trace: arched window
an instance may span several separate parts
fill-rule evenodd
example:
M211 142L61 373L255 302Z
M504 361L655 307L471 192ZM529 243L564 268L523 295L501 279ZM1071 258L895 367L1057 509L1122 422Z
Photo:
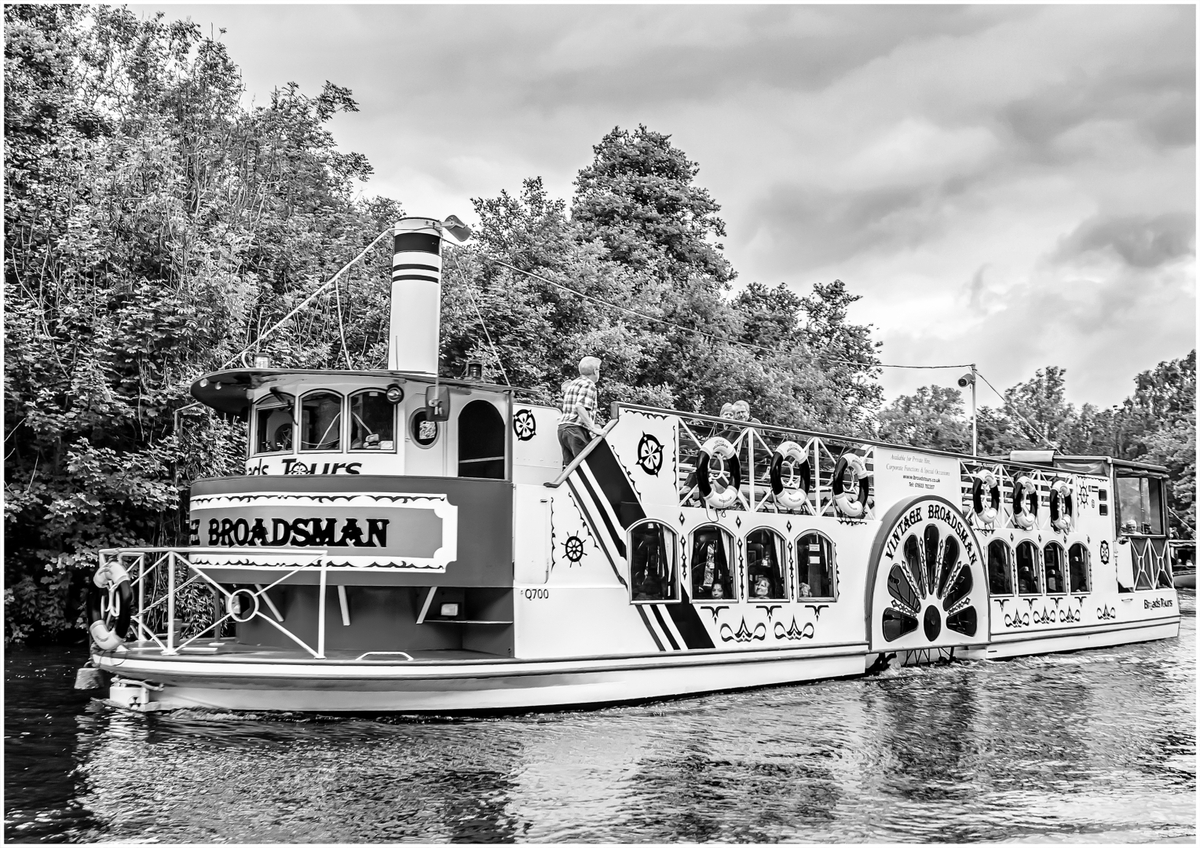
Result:
M369 389L357 392L350 396L349 406L350 414L350 450L396 451L395 428L396 405L389 401L383 389Z
M506 433L504 421L496 407L486 400L473 400L463 407L458 418L458 477L505 479L505 449Z
M675 533L665 524L655 521L642 521L629 529L629 552L631 601L637 602L678 600L678 584L675 553Z
M990 594L995 595L1013 595L1012 561L1011 550L1006 542L999 540L993 540L988 546L988 575Z
M787 600L789 596L787 583L786 550L784 540L778 533L766 528L756 528L746 535L747 596L751 601L774 600Z
M796 597L801 600L808 598L821 599L833 599L835 595L834 577L835 571L835 553L832 541L823 534L814 532L800 536L796 542L797 586Z
M732 602L738 600L730 568L732 544L729 534L715 525L706 525L696 529L691 536L691 556L689 566L689 582L692 600L711 602Z
M1026 540L1019 543L1016 549L1016 560L1018 591L1020 595L1037 594L1042 594L1042 578L1037 549L1036 545L1031 541Z
M1065 582L1064 563L1064 552L1062 546L1056 542L1049 542L1044 549L1045 583L1046 594L1062 594L1067 591Z
M335 451L341 449L342 437L342 396L338 393L326 390L318 390L303 396L301 403L301 436L300 447L301 451Z
M254 453L271 453L292 451L294 443L294 396L283 392L275 391L259 399L255 405L255 434Z
M1090 575L1088 550L1083 543L1075 543L1068 550L1068 562L1070 589L1071 593L1085 593L1090 592Z

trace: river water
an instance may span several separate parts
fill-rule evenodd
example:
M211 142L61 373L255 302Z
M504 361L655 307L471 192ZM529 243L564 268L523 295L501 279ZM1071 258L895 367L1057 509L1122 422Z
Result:
M726 694L646 705L472 720L179 713L134 716L102 705L73 688L75 669L86 660L82 648L7 652L5 698L5 839L10 842L323 843L390 842L1099 842L1196 842L1196 609L1194 592L1182 592L1180 639L1068 655L895 670L873 677Z

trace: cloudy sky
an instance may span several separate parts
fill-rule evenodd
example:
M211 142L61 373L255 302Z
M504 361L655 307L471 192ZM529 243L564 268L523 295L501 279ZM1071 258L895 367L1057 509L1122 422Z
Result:
M342 149L364 153L376 170L364 193L395 197L411 214L472 218L471 198L519 191L522 179L541 175L552 195L570 200L575 174L592 160L592 146L615 126L664 132L701 167L697 182L711 191L727 224L726 251L740 282L785 283L801 294L838 277L861 297L850 318L874 325L884 363L904 365L976 364L1000 391L1050 365L1066 367L1068 401L1110 406L1131 393L1134 375L1195 348L1196 26L1194 6L958 6L204 5L132 6L226 30L221 38L242 70L248 97L264 103L273 87L293 81L314 95L327 80L351 89L361 111L336 117L331 127ZM935 381L951 386L959 372L887 368L882 379L889 399ZM981 404L998 398L981 385Z

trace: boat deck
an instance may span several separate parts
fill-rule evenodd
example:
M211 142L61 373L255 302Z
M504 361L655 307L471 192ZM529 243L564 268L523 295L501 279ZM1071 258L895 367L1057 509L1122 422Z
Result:
M172 659L202 660L210 658L220 660L247 660L277 663L297 662L308 663L312 662L369 664L422 663L433 664L450 662L479 661L493 662L510 660L511 658L478 651L458 649L440 649L395 651L327 650L323 658L314 658L312 654L299 648L251 645L229 639L198 641L179 648L177 654L165 655L161 646L154 643L126 643L121 653L131 659L158 659L168 655Z

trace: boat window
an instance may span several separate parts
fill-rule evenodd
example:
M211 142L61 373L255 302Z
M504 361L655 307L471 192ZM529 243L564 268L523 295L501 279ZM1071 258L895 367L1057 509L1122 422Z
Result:
M279 391L275 391L258 400L255 406L255 431L254 453L272 453L293 450L294 424L294 396Z
M355 393L350 398L350 450L394 451L396 443L394 434L395 426L396 405L388 400L384 391L380 389L369 389Z
M1041 576L1036 545L1030 541L1023 541L1016 546L1016 559L1018 590L1019 594L1038 594L1042 593Z
M1081 543L1075 543L1069 548L1068 557L1068 562L1070 585L1070 591L1074 593L1085 593L1090 591L1090 576L1088 551L1085 545Z
M1064 552L1062 546L1056 542L1051 542L1045 546L1044 551L1045 585L1047 594L1062 594L1067 591L1064 580Z
M835 555L833 543L829 538L819 533L810 533L799 537L796 544L797 556L797 595L799 599L809 598L834 599L835 589L833 577L835 571Z
M765 528L759 528L749 532L746 537L747 565L747 595L750 600L786 600L789 596L786 577L785 548L783 538L773 531Z
M633 526L629 531L630 569L630 583L633 601L661 601L678 599L678 582L676 578L674 533L667 525L653 521L647 521Z
M695 600L732 602L737 600L729 566L729 554L732 548L729 534L714 525L706 525L697 529L692 535L690 574L691 597Z
M305 451L328 451L339 450L341 445L342 395L331 391L317 391L303 396L301 403L301 435L300 450Z
M464 406L458 417L458 477L501 479L505 477L506 428L501 414L490 402L483 400L474 400Z
M1006 542L999 540L993 540L988 546L988 573L990 593L994 595L1013 595L1012 563L1011 550Z
M1118 531L1122 535L1163 535L1162 484L1161 479L1142 476L1124 475L1119 470L1116 479L1116 511Z

